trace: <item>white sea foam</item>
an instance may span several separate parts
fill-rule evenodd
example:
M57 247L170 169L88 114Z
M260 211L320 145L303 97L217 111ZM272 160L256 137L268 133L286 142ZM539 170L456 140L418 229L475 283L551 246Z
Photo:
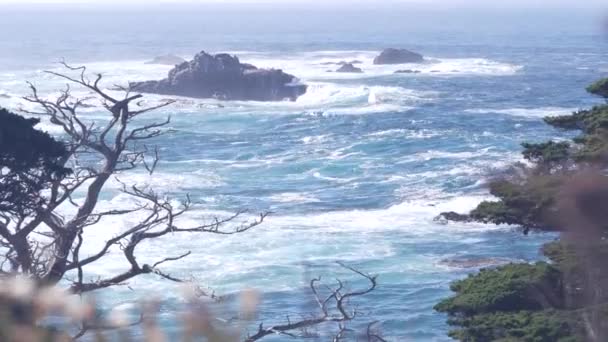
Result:
M409 139L427 139L439 136L443 134L443 132L434 130L424 129L415 130L409 129L391 129L387 130L379 131L367 134L368 137L397 137Z
M250 53L240 54L241 60L261 67L272 68L280 68L305 80L342 79L362 79L380 76L393 75L398 70L417 70L419 74L399 74L399 78L415 75L493 75L500 76L512 75L521 70L522 66L480 58L460 58L428 57L426 63L391 65L373 65L373 58L378 55L379 51L318 51L287 55L274 55ZM339 67L339 62L361 62L355 64L364 70L364 73L338 73L332 72Z
M295 102L220 101L212 99L196 99L179 97L147 94L143 100L137 103L141 106L153 106L161 104L170 98L177 101L167 108L173 113L178 112L184 113L195 112L199 115L209 113L244 114L248 115L254 112L261 111L265 114L283 114L306 113L318 115L358 115L388 112L402 112L410 110L420 103L431 101L436 97L437 93L429 91L418 91L399 87L352 85L343 85L335 83L319 82L311 82L307 92ZM14 96L8 98L0 97L0 105L14 109L25 109L31 111L38 109L35 105L24 100L20 97ZM81 113L101 113L105 110L100 103L92 100L88 103L91 108L82 108ZM86 97L91 95L86 92L75 92L74 95L78 97ZM377 100L373 103L368 102L369 95L374 93ZM48 93L45 97L50 99L60 94L56 92Z
M300 77L309 87L307 93L294 102L265 103L259 102L225 102L209 99L194 99L174 97L178 101L171 106L171 110L181 112L215 113L219 112L232 113L248 113L262 109L267 113L298 113L305 112L327 115L370 114L382 112L408 111L423 101L431 101L438 95L433 92L408 89L400 87L372 86L361 84L344 84L340 79L388 75L394 72L393 68L402 68L407 66L374 66L372 60L376 52L366 51L322 51L280 56L262 53L245 53L241 59L245 62L250 62L262 67L277 67ZM116 85L125 85L129 82L165 78L171 66L145 64L143 60L86 63L89 71L103 74L102 86L108 90ZM11 89L12 93L0 98L0 104L6 107L15 109L20 108L31 109L32 105L19 98L28 93L25 80L33 81L39 88L40 93L48 97L57 96L57 90L65 86L64 80L46 73L41 70L36 70L0 75L0 89ZM453 68L458 66L465 72L489 69L499 72L507 67L499 63L476 60L440 60L439 62L419 65L422 69L436 68L440 71L453 72ZM368 76L327 74L322 63L334 60L355 60L360 60L369 70ZM155 105L165 100L168 96L154 95L146 95L145 99L146 105ZM103 110L101 104L91 101L92 107L82 110L86 112L93 112ZM88 91L76 88L72 90L75 96L84 97L91 95ZM50 70L56 72L65 71L58 66ZM21 82L19 86L12 84L17 80Z
M483 150L472 152L474 151L456 152L450 152L434 150L430 150L425 152L417 154L418 158L426 161L433 159L468 159L480 156L480 155L485 153L488 150Z
M305 145L311 144L315 144L324 143L330 140L330 135L319 135L317 136L307 136L301 139L302 143L307 144Z
M521 117L538 118L542 118L548 116L552 116L567 115L578 109L576 108L552 107L542 107L538 108L518 108L496 109L486 109L482 108L478 109L472 109L466 110L466 112L476 114L487 114L494 113L515 116Z
M120 182L112 180L108 183L109 189L122 189L122 183L130 185L136 185L139 187L150 187L161 192L169 191L173 192L178 191L187 191L193 189L201 189L218 187L224 184L222 178L213 172L206 170L200 170L195 172L185 173L178 173L156 172L152 175L145 173L136 173L132 172L118 175L117 177Z
M320 200L312 195L303 193L291 192L282 193L269 196L269 199L276 202L285 203L308 203L319 202Z
M450 210L465 212L487 197L470 196L441 200L430 199L405 202L385 209L365 210L352 210L300 215L275 215L268 218L266 223L251 232L230 237L219 237L215 235L183 235L176 233L161 239L145 243L137 250L138 260L142 263L151 263L161 258L188 250L193 254L186 259L169 265L172 275L185 277L190 276L199 277L220 291L238 290L243 284L263 288L268 291L298 288L301 273L305 271L300 265L304 262L328 264L336 260L351 262L366 260L376 260L396 257L399 247L394 240L383 238L389 234L406 234L410 243L470 238L481 231L503 229L499 227L480 224L451 224L447 227L432 220L439 212ZM124 217L112 216L85 231L87 244L83 247L83 255L94 253L103 245L103 241L137 223L145 213L135 213ZM121 270L125 265L122 254L115 250L104 258L104 262L90 269L96 276L108 276ZM196 208L174 223L187 227L211 221L213 216L230 214ZM126 196L120 195L109 201L102 201L99 206L100 210L119 207L129 208L134 206L134 202ZM419 262L411 260L401 267L413 268L422 273L435 271L434 263L426 259ZM143 290L156 288L158 280L145 278L134 281L137 288ZM283 198L290 201L310 200L302 194L285 194ZM279 272L271 277L268 272ZM242 218L237 224L248 218Z
M182 98L172 107L177 110L216 111L221 110L229 112L243 110L247 111L253 107L264 107L266 111L274 109L278 111L292 110L324 111L331 108L330 114L368 114L383 111L406 111L421 101L431 99L436 95L431 92L423 92L397 87L390 87L341 84L340 79L363 79L371 77L391 75L398 69L415 69L427 74L511 74L519 70L518 66L482 59L453 59L431 58L432 62L413 65L397 65L381 66L373 65L373 59L377 52L373 51L319 51L303 53L282 55L264 53L246 52L241 55L241 60L263 67L281 68L299 77L310 86L308 92L293 103L257 103L253 102L241 103L223 103L213 100L197 100ZM119 85L125 85L129 82L165 78L171 66L145 64L143 60L86 63L89 71L104 74L103 84L107 89ZM0 97L0 104L12 108L28 105L18 98L27 93L27 87L24 81L29 80L36 83L41 93L53 95L64 86L65 81L39 70L4 74L0 75L0 89L11 89L10 98ZM367 72L363 74L345 74L327 73L327 62L358 60ZM163 100L167 96L157 96L149 95L145 97L150 102ZM89 96L88 92L78 89L74 89L76 96ZM95 107L89 111L100 110L99 104L92 103ZM61 67L57 66L50 71L62 72ZM20 83L17 87L14 82Z

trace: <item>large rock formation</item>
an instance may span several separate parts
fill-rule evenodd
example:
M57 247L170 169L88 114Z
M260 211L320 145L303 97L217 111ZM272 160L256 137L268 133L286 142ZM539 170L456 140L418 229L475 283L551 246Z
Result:
M167 78L159 81L148 81L131 83L131 88L139 92L202 98L215 98L225 100L281 101L286 99L293 101L306 92L307 86L299 83L297 78L280 70L272 69L261 69L249 64L241 63L237 57L226 54L211 55L203 51L196 55L192 61L178 65L170 71Z
M145 64L152 64L171 65L177 65L187 61L181 57L169 54L166 55L160 56L155 57L153 60L145 62Z
M420 54L404 49L399 49L389 48L382 51L380 55L375 58L373 62L378 65L381 64L393 64L416 63L421 63L424 61L424 57Z
M347 64L343 64L340 68L336 70L336 72L343 73L363 73L363 70L360 68L356 67L352 64L350 63L345 63Z

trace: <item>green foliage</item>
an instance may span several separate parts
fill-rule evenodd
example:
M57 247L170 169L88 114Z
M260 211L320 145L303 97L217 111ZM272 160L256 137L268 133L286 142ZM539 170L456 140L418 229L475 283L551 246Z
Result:
M540 228L551 229L551 224L545 219L552 210L555 203L555 199L562 183L563 179L557 176L549 175L538 176L536 175L530 175L524 179L519 181L511 180L498 180L490 183L490 193L499 198L499 201L485 201L481 203L470 213L470 217L474 220L487 223L519 225L528 228Z
M435 310L449 314L448 324L458 328L450 332L450 336L461 341L481 342L489 341L512 342L569 342L590 340L585 333L590 322L588 317L594 317L593 329L602 332L608 331L608 302L608 292L604 289L608 281L608 269L604 266L608 257L608 241L597 234L605 224L603 191L600 181L583 172L590 162L604 171L608 165L608 105L601 105L569 115L545 118L546 123L555 127L570 130L581 130L583 134L571 143L551 141L537 144L524 143L523 157L537 165L522 172L516 172L490 183L490 191L499 201L483 202L468 215L475 221L521 225L527 228L553 229L550 220L561 219L560 229L568 229L570 242L556 241L543 246L543 252L552 263L512 264L481 272L454 283L451 288L457 294L436 304ZM588 87L590 93L608 98L608 79L603 79ZM558 169L557 165L569 165Z
M570 159L575 162L608 162L608 105L595 106L590 110L583 110L576 112L571 115L545 118L546 122L554 126L566 129L581 129L585 134L575 139L576 147L567 142L522 143L524 149L522 153L524 158L537 164L522 177L494 181L490 183L490 191L492 195L498 197L499 201L489 202L483 202L470 213L469 217L473 220L486 223L520 225L526 228L537 228L553 230L552 224L548 220L555 210L555 205L561 188L567 180L568 173L555 167Z
M451 289L457 294L453 297L444 300L435 306L436 310L449 313L448 323L456 328L450 332L450 336L460 341L483 342L489 341L572 342L585 340L584 331L584 320L581 313L589 309L568 308L566 300L572 293L567 293L577 287L574 282L564 282L564 268L573 266L577 259L574 250L560 242L555 242L546 245L544 250L556 264L541 262L534 264L511 264L492 269L486 269L452 284ZM604 309L601 314L606 314Z
M511 264L502 266L495 269L483 269L477 274L456 282L452 284L451 289L456 292L455 296L444 300L435 306L436 310L453 314L473 315L498 311L536 310L550 308L561 307L562 303L559 300L561 292L558 270L543 261L535 264Z
M585 340L584 330L582 320L576 312L553 310L537 311L501 312L487 314L483 314L451 321L451 325L458 325L459 329L450 332L450 336L461 341L478 342L498 341L503 342L576 342Z
M599 129L608 129L608 105L601 105L599 106L595 106L589 110L582 110L575 112L572 115L547 117L543 119L546 123L555 127L570 130L579 129L586 133L593 133Z
M522 154L525 159L535 163L534 167L528 169L524 175L499 180L490 182L490 193L497 197L499 201L484 201L467 216L472 220L487 223L519 225L527 229L534 228L554 230L548 219L553 216L560 189L566 184L569 171L563 162L591 162L605 165L608 161L608 104L596 106L588 110L580 110L570 115L549 117L544 118L546 123L555 127L570 130L582 130L583 135L574 139L573 143L548 141L543 143L522 143L523 149ZM590 86L589 91L595 93L600 93L608 91L608 79L604 79Z
M574 155L575 159L580 162L596 162L605 163L608 159L608 130L600 129L591 134L585 135L576 139L575 141L580 144L580 148Z
M570 156L570 151L571 145L567 142L559 142L549 141L542 143L522 143L524 150L522 153L525 159L535 163L543 164L544 163L558 163L567 160Z
M39 192L46 187L48 183L65 175L70 171L63 167L62 159L66 156L67 152L63 144L55 140L50 135L33 128L40 121L36 119L27 119L0 108L0 171L0 211L11 213L24 212L41 205L42 197Z
M511 208L501 201L482 201L475 209L470 212L469 216L476 221L486 223L500 224L521 225L526 225L522 220L522 212L515 208Z
M608 98L608 78L604 78L597 81L586 88L587 91L592 94L600 96L606 98Z

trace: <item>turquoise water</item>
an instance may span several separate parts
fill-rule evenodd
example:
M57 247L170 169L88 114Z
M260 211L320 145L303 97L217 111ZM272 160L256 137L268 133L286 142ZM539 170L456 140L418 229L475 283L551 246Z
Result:
M450 267L443 261L456 258L501 258L517 261L538 259L538 247L552 236L535 234L524 238L515 228L475 224L439 224L432 219L444 210L466 211L488 196L484 183L489 175L520 159L520 141L568 137L541 122L544 115L563 114L598 102L584 92L584 86L608 72L608 48L595 13L483 13L412 11L406 8L343 11L213 8L202 9L141 10L115 13L68 10L49 17L48 12L11 9L0 26L0 105L14 109L28 105L18 98L26 93L25 79L34 81L44 93L58 90L63 83L40 72L61 58L105 74L108 85L163 77L169 68L143 64L156 55L174 53L188 57L200 50L237 53L242 61L260 66L282 68L310 85L309 92L294 103L221 102L180 98L173 106L151 114L144 121L172 116L172 133L156 140L163 160L153 178L143 172L120 175L122 181L151 185L171 197L188 193L199 203L185 220L196 223L215 215L242 209L273 212L265 224L245 234L229 237L199 235L175 236L143 246L138 255L142 262L190 250L193 255L167 267L173 276L191 277L222 294L233 294L244 288L255 288L264 293L259 319L269 323L314 310L306 285L311 277L319 275L330 281L336 277L351 281L354 287L365 283L334 263L338 260L379 277L379 289L356 303L365 314L352 325L355 329L377 319L384 336L395 341L445 341L448 328L444 316L433 312L432 305L450 294L448 284L475 270ZM150 292L163 299L162 313L169 318L181 302L175 286L154 277L143 277L127 286L101 293L104 305L128 304ZM379 50L387 46L406 47L428 56L434 63L421 66L376 67L370 62ZM105 222L86 232L92 244L84 249L93 253L106 238L138 218L132 217ZM362 60L365 74L343 75L327 73L326 61ZM119 253L115 252L102 264L88 270L96 276L106 276L124 269ZM129 206L132 200L117 194L115 182L105 192L101 206ZM95 107L85 113L88 119L107 120L107 115ZM392 74L396 69L421 69L419 74ZM159 103L163 96L145 96L149 104ZM49 123L43 123L41 128L58 133Z

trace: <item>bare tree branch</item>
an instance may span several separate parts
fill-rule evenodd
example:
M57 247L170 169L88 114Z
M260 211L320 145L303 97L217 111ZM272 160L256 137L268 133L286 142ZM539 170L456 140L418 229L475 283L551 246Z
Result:
M350 314L345 307L348 299L362 296L375 290L377 286L377 277L366 274L346 265L338 263L343 267L359 275L368 281L369 285L366 289L342 294L344 286L343 282L338 280L338 288L332 291L322 300L318 286L321 279L317 278L310 281L310 287L316 302L319 305L320 313L316 316L298 321L285 324L272 326L267 328L260 324L256 333L248 337L244 342L252 342L260 340L268 335L279 334L286 334L295 331L299 331L326 323L334 323L338 324L340 331L334 338L334 341L340 341L335 338L341 338L346 330L344 324L352 320L356 314ZM333 310L330 310L328 303L333 302Z
M67 81L66 87L54 98L43 97L33 83L28 83L31 93L24 99L38 107L25 113L46 116L50 122L64 132L69 153L61 163L73 170L71 175L51 183L45 205L27 217L7 218L5 223L0 223L0 239L8 247L2 265L11 265L45 283L55 284L65 277L67 272L75 271L77 275L71 288L78 293L120 284L138 275L151 273L172 281L182 280L158 269L165 262L176 261L186 257L189 252L173 258L162 258L151 266L137 263L136 250L141 242L175 233L207 233L228 235L242 233L262 223L268 213L263 213L258 218L240 224L235 222L244 212L238 212L225 218L215 218L209 223L184 228L177 223L178 219L191 209L192 204L188 195L179 207L171 201L162 197L152 189L123 184L121 191L141 203L133 208L116 208L103 211L97 209L99 198L111 177L117 173L140 169L152 175L160 161L158 148L143 143L166 133L165 127L170 123L170 116L162 121L136 125L136 119L145 114L172 104L172 99L147 107L143 106L142 94L132 93L130 88L122 88L125 97L120 98L107 92L102 86L103 75L95 74L89 77L86 66L74 66L60 62L67 72L45 71L51 75ZM85 229L95 229L106 218L112 216L130 215L135 213L144 214L140 221L109 239L96 254L85 256L80 254L86 242ZM111 249L120 247L128 267L125 271L105 279L91 281L87 275L87 267L103 258ZM79 113L93 97L76 98L72 94L72 86L84 88L94 94L108 114L105 125L88 119ZM61 217L57 210L64 204L75 206L75 213L68 217ZM74 195L83 193L84 197L76 200Z

